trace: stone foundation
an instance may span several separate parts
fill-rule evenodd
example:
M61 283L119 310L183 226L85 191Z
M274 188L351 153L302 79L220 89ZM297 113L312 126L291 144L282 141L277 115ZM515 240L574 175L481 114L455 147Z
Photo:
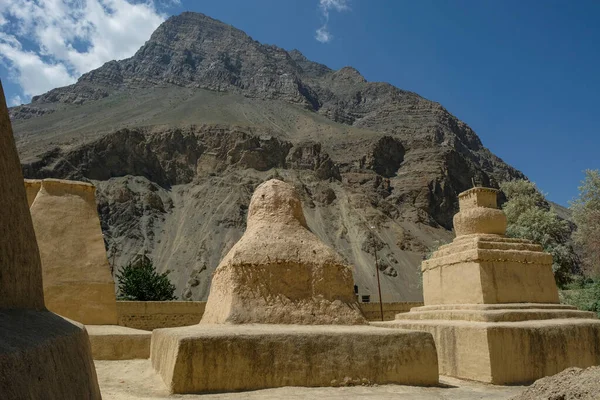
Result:
M438 368L436 351L432 336L428 333L376 328L367 326L311 326L289 325L215 325L203 324L184 328L160 329L153 332L151 351L151 358L153 366L172 393L193 393L239 391L288 386L335 386L350 383L429 385L438 385Z

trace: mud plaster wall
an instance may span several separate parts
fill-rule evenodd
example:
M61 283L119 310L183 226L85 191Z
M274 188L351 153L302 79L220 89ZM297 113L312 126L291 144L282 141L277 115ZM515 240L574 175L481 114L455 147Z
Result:
M123 301L117 301L118 324L124 326L137 329L150 330L164 328L192 325L199 323L205 308L206 302L169 301L161 302ZM423 305L423 303L417 302L398 302L394 303L383 303L384 316L384 320L393 320L396 314L410 311L411 307L418 307ZM380 310L379 303L359 303L359 306L366 318L373 321L380 320Z
M409 312L411 308L423 306L423 302L396 302L392 303L383 303L383 308L384 320L394 320L397 313L402 313ZM359 306L366 319L370 321L380 321L381 319L380 303L359 303Z
M204 312L206 302L168 301L163 302L157 301L117 301L118 324L127 327L146 330L151 330L161 328L177 327L198 324Z

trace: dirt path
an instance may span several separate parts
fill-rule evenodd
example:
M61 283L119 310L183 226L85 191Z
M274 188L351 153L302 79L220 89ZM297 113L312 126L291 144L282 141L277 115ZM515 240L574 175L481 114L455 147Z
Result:
M128 360L126 361L95 361L100 386L104 400L139 400L162 399L208 400L225 399L257 399L264 400L287 399L295 400L306 399L314 400L319 399L338 399L342 400L357 399L396 399L403 398L419 400L432 399L438 400L451 399L461 400L482 399L507 399L520 393L525 389L521 386L503 387L465 381L444 377L442 381L445 387L428 388L394 385L345 387L341 388L312 388L290 387L253 391L249 392L201 395L169 395L167 390L160 378L153 370L149 360Z

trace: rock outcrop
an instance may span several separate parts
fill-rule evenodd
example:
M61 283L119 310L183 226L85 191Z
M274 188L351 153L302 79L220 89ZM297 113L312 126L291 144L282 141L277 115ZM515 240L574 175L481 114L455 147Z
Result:
M0 84L0 169L0 301L0 396L5 400L42 399L76 399L97 400L101 398L91 354L87 333L82 325L72 323L46 310L44 304L41 265L33 227L27 205L27 199L1 82Z
M248 212L248 221L245 233L224 258L214 273L210 294L201 323L213 323L319 324L337 324L341 325L366 324L365 320L358 308L353 290L352 270L336 252L325 244L308 229L299 197L292 186L279 180L269 180L259 186L253 194Z

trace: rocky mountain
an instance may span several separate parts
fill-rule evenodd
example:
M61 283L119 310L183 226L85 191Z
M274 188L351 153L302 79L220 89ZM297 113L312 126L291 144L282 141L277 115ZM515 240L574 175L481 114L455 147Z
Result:
M182 299L206 299L213 269L244 231L247 206L254 188L267 178L278 177L295 185L301 191L308 224L321 239L333 246L355 266L354 277L361 294L377 299L375 251L382 276L383 301L418 300L421 296L418 267L424 253L438 241L451 240L452 216L457 210L457 194L476 183L488 186L524 176L487 150L474 131L438 104L386 83L369 82L350 66L336 71L307 59L300 53L256 42L242 31L201 14L185 13L166 20L132 58L110 62L82 76L76 83L32 98L32 103L10 109L25 176L31 178L53 177L88 180L97 184L99 206L110 260L115 270L141 251L149 251L159 270L169 270Z

